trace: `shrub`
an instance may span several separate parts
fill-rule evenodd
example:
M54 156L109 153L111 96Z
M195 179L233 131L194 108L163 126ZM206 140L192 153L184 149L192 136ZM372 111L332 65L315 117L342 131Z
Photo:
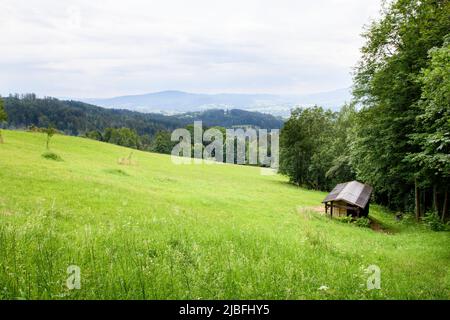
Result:
M439 216L435 211L431 211L426 213L422 220L426 226L430 229L434 231L442 231L446 230L446 225L441 221Z
M363 217L359 218L354 222L356 226L368 228L370 227L370 219L369 219L366 217Z
M49 146L51 138L57 133L57 130L54 128L50 126L48 128L43 131L47 134L46 147L47 150L51 149L49 147Z
M352 223L353 219L353 217L351 216L344 216L344 217L337 219L341 222L346 223Z
M59 161L63 161L63 159L57 154L53 152L49 151L42 153L42 157L49 160Z
M407 213L403 214L401 219L400 222L404 224L415 224L416 222L414 213Z

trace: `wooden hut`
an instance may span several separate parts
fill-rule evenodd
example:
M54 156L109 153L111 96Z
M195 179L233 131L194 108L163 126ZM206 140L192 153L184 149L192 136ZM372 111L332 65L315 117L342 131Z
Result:
M325 204L325 211L326 213L330 212L330 216L347 216L358 217L367 216L369 212L369 206L372 190L371 186L355 181L337 184L334 189L330 192L322 202Z

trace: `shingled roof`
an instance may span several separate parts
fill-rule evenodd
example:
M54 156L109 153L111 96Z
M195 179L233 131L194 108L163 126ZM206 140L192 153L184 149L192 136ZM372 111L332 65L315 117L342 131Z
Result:
M357 181L350 181L352 182L341 183L336 185L334 189L330 192L322 202L323 203L331 201L337 201L341 200L357 206L361 208L365 208L370 198L372 191L373 190L371 186L361 183Z

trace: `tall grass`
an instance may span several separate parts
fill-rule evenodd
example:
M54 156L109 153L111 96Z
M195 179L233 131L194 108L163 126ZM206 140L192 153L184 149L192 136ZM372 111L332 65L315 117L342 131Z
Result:
M370 214L391 230L391 234L381 233L332 220L310 209L319 205L325 194L292 187L282 177L260 176L258 168L228 165L179 166L171 164L169 156L138 152L133 155L139 161L133 166L120 166L116 161L127 150L120 147L78 138L54 136L52 149L64 158L63 162L48 161L40 156L45 138L43 134L5 131L6 143L0 147L0 299L307 299L449 299L450 238L448 232L433 232L419 225L397 222L381 208L372 205ZM381 290L367 290L365 268L374 264L381 268ZM71 265L79 266L81 271L81 289L69 290L66 285L67 269Z

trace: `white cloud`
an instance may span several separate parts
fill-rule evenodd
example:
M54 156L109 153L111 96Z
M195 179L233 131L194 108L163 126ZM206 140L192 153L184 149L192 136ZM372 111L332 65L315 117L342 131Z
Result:
M182 0L74 1L41 0L37 1L3 0L0 24L0 86L2 95L11 92L35 92L41 95L84 97L101 97L173 89L200 92L240 92L303 93L341 88L351 85L351 69L357 61L362 40L360 36L363 26L378 15L381 0L322 0L314 1L284 0Z

